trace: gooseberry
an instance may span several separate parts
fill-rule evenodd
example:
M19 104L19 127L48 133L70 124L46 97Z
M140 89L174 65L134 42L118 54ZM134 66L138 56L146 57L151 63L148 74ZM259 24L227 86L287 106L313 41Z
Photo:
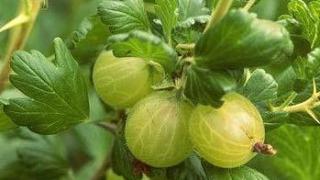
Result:
M163 91L160 91L153 93L137 103L129 113L129 114L125 130L125 135L127 143L129 149L136 158L142 162L154 167L168 167L173 166L183 161L192 151L192 146L188 134L188 120L192 111L192 106L188 103L182 100L178 100L175 92Z
M265 138L265 131L262 119L258 111L252 103L246 98L236 93L228 93L223 98L224 103L221 107L215 108L210 106L198 105L192 113L189 123L190 138L198 154L210 163L218 167L229 168L237 167L246 163L256 155L255 148L266 147L268 146L262 146Z
M145 96L152 92L152 85L162 80L164 74L154 71L153 67L141 58L130 57L118 58L113 55L112 51L103 51L98 57L94 67L93 74L93 80L96 90L98 94L105 103L119 109L126 108L133 106L136 102Z

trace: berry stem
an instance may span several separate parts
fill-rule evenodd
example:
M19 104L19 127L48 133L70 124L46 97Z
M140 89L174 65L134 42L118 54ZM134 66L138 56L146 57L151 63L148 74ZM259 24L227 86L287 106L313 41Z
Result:
M253 151L261 154L268 155L274 155L278 152L269 144L266 144L259 142L255 144L254 143Z
M178 97L181 97L183 93L186 86L187 80L187 73L189 68L193 61L193 59L192 57L188 57L183 59L182 60L184 64L182 66L181 73L180 71L177 77L176 76L175 82L176 88L178 92Z
M204 31L205 32L210 28L216 25L228 12L231 7L233 0L220 0L217 5L215 9L215 10L212 11L211 17Z
M118 134L117 133L117 125L112 123L106 122L101 122L97 123L97 125L112 133L114 135Z
M114 135L118 135L119 130L121 125L126 119L126 111L124 110L118 110L116 116L113 120L112 117L110 122L110 118L106 118L104 121L96 123L96 125L101 127L108 131ZM115 123L116 122L118 123Z

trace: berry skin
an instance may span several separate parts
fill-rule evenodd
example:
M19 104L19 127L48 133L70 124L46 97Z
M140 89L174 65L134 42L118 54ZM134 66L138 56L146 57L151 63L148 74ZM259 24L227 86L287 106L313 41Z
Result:
M129 57L121 58L114 57L111 51L103 51L99 56L95 64L93 72L93 80L96 90L98 94L105 103L110 105L115 108L120 109L127 108L133 106L136 102L152 92L152 87L153 83L159 82L162 80L163 76L152 71L152 68L147 62L140 58Z
M254 148L257 143L264 143L265 131L262 119L258 111L250 101L244 97L236 93L228 93L223 98L224 103L220 108L216 109L210 106L198 105L193 112L189 122L189 129L190 137L195 149L199 155L212 164L219 167L228 168L232 168L240 166L246 163L256 155Z
M192 151L192 146L188 134L188 120L192 111L192 106L186 102L177 100L175 92L162 91L164 92L155 92L150 95L136 104L130 112L128 118L125 130L125 135L128 147L135 157L141 161L153 167L168 167L176 165L188 157Z

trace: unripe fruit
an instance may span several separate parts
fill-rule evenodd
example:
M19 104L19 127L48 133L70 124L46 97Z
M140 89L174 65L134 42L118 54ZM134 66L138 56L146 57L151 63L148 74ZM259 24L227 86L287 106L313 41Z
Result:
M162 80L162 75L155 73L151 71L152 67L143 60L144 59L131 57L121 58L114 57L111 51L105 51L100 54L97 60L93 72L93 81L97 92L103 101L107 104L119 109L133 106L136 102L145 96L152 92L152 84Z
M104 180L124 180L124 178L123 177L118 175L111 169L109 169L106 174L106 179Z
M156 92L150 95L136 104L129 114L125 130L125 135L128 147L135 157L139 160L153 167L168 167L173 166L183 161L192 151L192 146L188 134L188 121L192 111L192 106L186 102L178 100L175 92L162 91L164 92Z
M265 132L262 119L258 111L250 101L244 97L236 93L229 93L223 97L224 104L220 108L216 109L210 106L198 105L193 112L189 122L189 127L190 137L195 149L199 154L199 155L212 164L219 167L228 168L237 167L246 163L256 155L254 151L255 146L264 142Z

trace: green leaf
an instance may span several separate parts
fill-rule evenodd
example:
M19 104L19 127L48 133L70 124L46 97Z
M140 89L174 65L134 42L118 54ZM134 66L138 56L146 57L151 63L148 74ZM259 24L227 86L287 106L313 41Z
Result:
M106 180L124 180L124 178L123 177L118 175L115 173L114 173L112 169L109 169L107 172L106 178L108 179Z
M150 28L150 24L146 13L144 8L144 4L143 0L127 0L121 1L109 0L105 0L100 4L98 8L98 12L101 17L102 21L107 25L112 33L126 33L132 30L137 30L148 31Z
M125 141L124 136L121 135L117 136L115 140L114 145L112 152L112 167L114 172L126 178L124 179L130 180L134 180L141 179L142 176L143 175L138 173L138 174L134 172L134 162L135 160L133 156L130 152L127 146Z
M81 124L73 129L64 137L65 141L65 145L68 150L68 158L72 165L76 167L82 167L79 171L74 172L76 180L85 180L92 179L98 169L100 168L111 151L113 138L111 134L106 132L106 130L100 127L93 123L87 123L85 124Z
M77 30L73 32L71 36L67 40L67 46L71 49L72 53L76 60L77 60L82 63L86 63L91 62L97 57L99 52L104 48L104 45L107 39L111 33L107 30L107 26L104 25L97 16L91 16L86 18L81 22L81 23Z
M268 178L259 172L253 169L246 166L243 166L238 168L228 169L224 169L212 166L208 164L206 164L206 170L208 178L208 180L268 180Z
M282 119L289 117L287 113L275 113L270 111L269 104L270 103L277 99L278 84L272 75L268 74L262 69L258 69L253 72L248 80L243 87L237 90L246 97L258 108L266 126L267 130L272 129L277 127L286 122Z
M205 23L210 19L210 13L209 9L205 7L205 1L203 0L180 0L178 1L179 7L179 23L178 25L179 27L188 28L195 24L196 22Z
M313 0L315 1L311 1L309 4L309 8L314 18L319 21L320 19L320 1L318 0Z
M200 158L195 155L192 155L188 158L182 163L178 165L173 167L167 168L166 176L167 180L172 180L170 179L179 180L207 180L207 177L201 162Z
M294 85L296 81L297 77L297 76L292 66L284 65L286 66L280 67L275 65L275 66L267 68L268 73L272 74L278 85L278 96L280 97L287 96L291 93L292 93L294 89Z
M185 91L185 95L195 104L200 103L206 105L220 106L222 103L220 99L227 92L235 89L237 85L237 82L230 72L224 71L212 71L207 69L201 68L195 66L191 66L187 72L187 79Z
M304 79L307 80L311 79L316 76L320 74L319 72L320 64L320 48L316 48L307 55L307 57L298 57L295 61L293 65L293 67L296 73L300 79Z
M316 168L320 166L320 161L319 150L320 144L319 140L320 136L320 131L319 127L304 127L292 125L287 125L282 127L268 133L266 138L268 142L272 144L276 148L278 153L272 157L259 156L252 162L252 166L256 167L260 171L265 173L270 179L285 180L309 180L318 179L320 176L320 168Z
M215 26L209 29L200 39L197 43L195 48L196 62L199 66L206 67L213 69L239 68L261 66L267 65L278 60L280 57L290 55L293 49L293 46L288 33L283 26L271 21L257 19L255 14L251 14L243 10L232 10Z
M9 130L13 129L17 127L17 125L13 123L11 119L5 114L3 110L4 104L8 104L9 103L3 100L0 100L1 104L0 105L0 132Z
M13 58L12 65L12 69L16 73L10 76L11 83L28 97L20 98L15 98L9 99L9 104L4 106L5 113L17 124L21 126L26 126L33 131L42 134L53 134L68 129L73 126L88 119L89 109L88 97L86 84L80 72L78 65L61 39L58 38L54 40L55 54L55 60L53 63L47 60L40 52L34 51L30 53L22 51L16 53Z
M12 179L35 180L40 180L44 179L51 180L60 179L66 176L70 169L66 155L66 150L62 140L57 136L41 136L24 131L22 133L23 139L18 138L4 139L0 139L1 149L0 153L2 163L0 163L0 179Z
M189 28L176 28L174 32L174 39L177 44L190 44L198 41L202 35L202 33L195 29Z
M175 11L177 7L177 2L172 0L156 0L155 10L157 15L160 19L164 33L168 42L171 43L171 37L172 31L175 27L177 23L177 16L175 12Z
M266 103L277 98L277 93L278 85L274 78L273 79L272 75L268 74L262 69L258 69L254 71L250 77L250 78L242 89L242 94L245 96L254 103L257 104Z
M320 73L319 74L320 64L320 48L317 48L315 49L311 52L308 54L307 61L308 61L307 65L308 73L309 77L313 77L319 75Z
M304 1L300 0L291 0L288 4L288 10L291 15L296 19L298 20L302 28L302 34L310 43L312 48L314 48L320 45L320 39L319 34L320 32L319 27L320 29L320 24L319 15L316 9L319 8L319 2L313 1L313 3L310 3L310 8Z
M311 101L312 103L308 105L300 106L300 110L284 110L289 106L294 107L292 106L298 105L310 99L314 92L313 83L313 75L305 79L299 79L297 73L298 69L294 71L292 67L289 67L277 75L276 79L279 85L278 98L271 102L270 104L273 108L269 108L265 106L258 105L266 125L271 125L276 127L282 124L294 124L302 126L320 126L316 121L320 118L320 107L316 99ZM315 83L318 91L320 88L320 74L318 73L314 77ZM312 69L313 65L316 69L316 64L308 66L306 59L304 63L304 67L300 69L300 74L305 73L305 67L309 67ZM311 59L315 58L314 56L310 57ZM270 111L273 109L274 112Z
M302 56L306 56L311 50L311 45L309 41L305 39L303 35L302 34L302 29L301 25L296 19L289 15L283 15L279 17L278 23L282 24L289 32L291 37L291 39L294 45L294 50L293 57Z
M218 1L219 0L205 0L206 3L206 7L210 8L208 9L213 9L216 5Z
M154 35L145 32L139 31L133 31L126 34L122 34L111 36L108 40L110 47L113 51L114 55L119 57L139 57L143 58L148 61L153 61L160 64L164 67L166 71L170 73L174 70L177 58L177 55L175 51L158 37Z

